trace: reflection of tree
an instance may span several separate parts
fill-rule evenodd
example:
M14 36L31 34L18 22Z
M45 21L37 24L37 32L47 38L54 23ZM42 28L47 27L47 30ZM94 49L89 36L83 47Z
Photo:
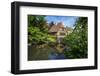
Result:
M85 17L80 17L76 22L75 27L72 33L65 37L63 42L65 45L66 43L69 48L68 51L65 52L65 54L67 57L74 58L86 58L87 56L87 45L88 41L87 43L87 35L88 37L87 33L88 33L87 27L88 29L87 24L87 18Z

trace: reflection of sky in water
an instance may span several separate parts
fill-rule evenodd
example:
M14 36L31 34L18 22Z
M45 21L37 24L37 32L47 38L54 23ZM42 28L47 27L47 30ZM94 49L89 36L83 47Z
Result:
M73 26L78 18L80 17L76 16L46 16L45 18L47 21L49 23L53 21L54 23L63 22L64 25L66 26L73 27Z
M66 59L65 55L63 54L51 53L50 53L48 57L48 58L52 60L53 59Z

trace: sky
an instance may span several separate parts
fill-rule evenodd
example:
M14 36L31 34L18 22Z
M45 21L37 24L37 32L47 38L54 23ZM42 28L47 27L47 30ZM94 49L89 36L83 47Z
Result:
M53 21L55 23L62 22L66 28L67 25L69 27L73 27L73 25L74 25L76 21L79 17L75 16L47 16L44 18L48 21L46 22L49 23Z

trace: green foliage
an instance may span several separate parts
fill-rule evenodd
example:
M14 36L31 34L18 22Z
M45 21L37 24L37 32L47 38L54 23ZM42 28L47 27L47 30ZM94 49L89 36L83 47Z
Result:
M41 47L41 44L46 44L50 47L48 48L53 47L49 50L55 49L62 53L63 50L64 52L64 56L65 54L66 58L86 58L87 56L88 48L87 50L88 45L86 44L88 44L88 40L87 35L88 37L88 32L87 28L88 29L87 25L88 19L86 17L82 17L78 18L78 19L75 24L74 26L76 27L73 29L67 27L65 28L68 28L69 31L72 31L73 30L73 32L64 37L64 38L61 43L62 44L57 44L56 41L56 37L52 35L51 36L48 32L50 27L49 28L46 19L45 21L45 16L28 15L28 43L32 45L32 44L35 45L40 45ZM52 26L55 24L52 22L49 24Z
M70 58L86 58L87 56L88 48L87 50L88 45L87 47L88 42L87 41L87 35L88 37L87 33L88 35L87 30L88 32L87 27L87 18L85 17L81 17L76 21L75 28L72 33L68 35L64 38L63 43L67 45L67 46L70 48L65 51L65 55Z
M56 41L54 37L48 34L48 27L47 23L45 19L45 16L39 16L29 15L28 18L28 43L33 44L42 44L50 42L55 42Z
M47 40L48 42L52 42L52 43L56 42L56 37L48 34Z

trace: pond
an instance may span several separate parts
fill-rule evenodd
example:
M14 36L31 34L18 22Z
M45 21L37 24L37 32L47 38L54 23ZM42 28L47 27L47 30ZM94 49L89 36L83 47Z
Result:
M54 53L50 53L48 56L48 59L52 60L53 59L66 59L65 55L62 53L63 54L59 54L55 52Z
M61 54L61 48L60 50L60 54L59 52L58 48L59 50L58 46L57 49L56 49L52 47L52 48L48 46L47 46L43 48L37 48L33 46L28 46L28 59L29 61L34 60L49 60L62 59L66 59L66 58L63 52Z

